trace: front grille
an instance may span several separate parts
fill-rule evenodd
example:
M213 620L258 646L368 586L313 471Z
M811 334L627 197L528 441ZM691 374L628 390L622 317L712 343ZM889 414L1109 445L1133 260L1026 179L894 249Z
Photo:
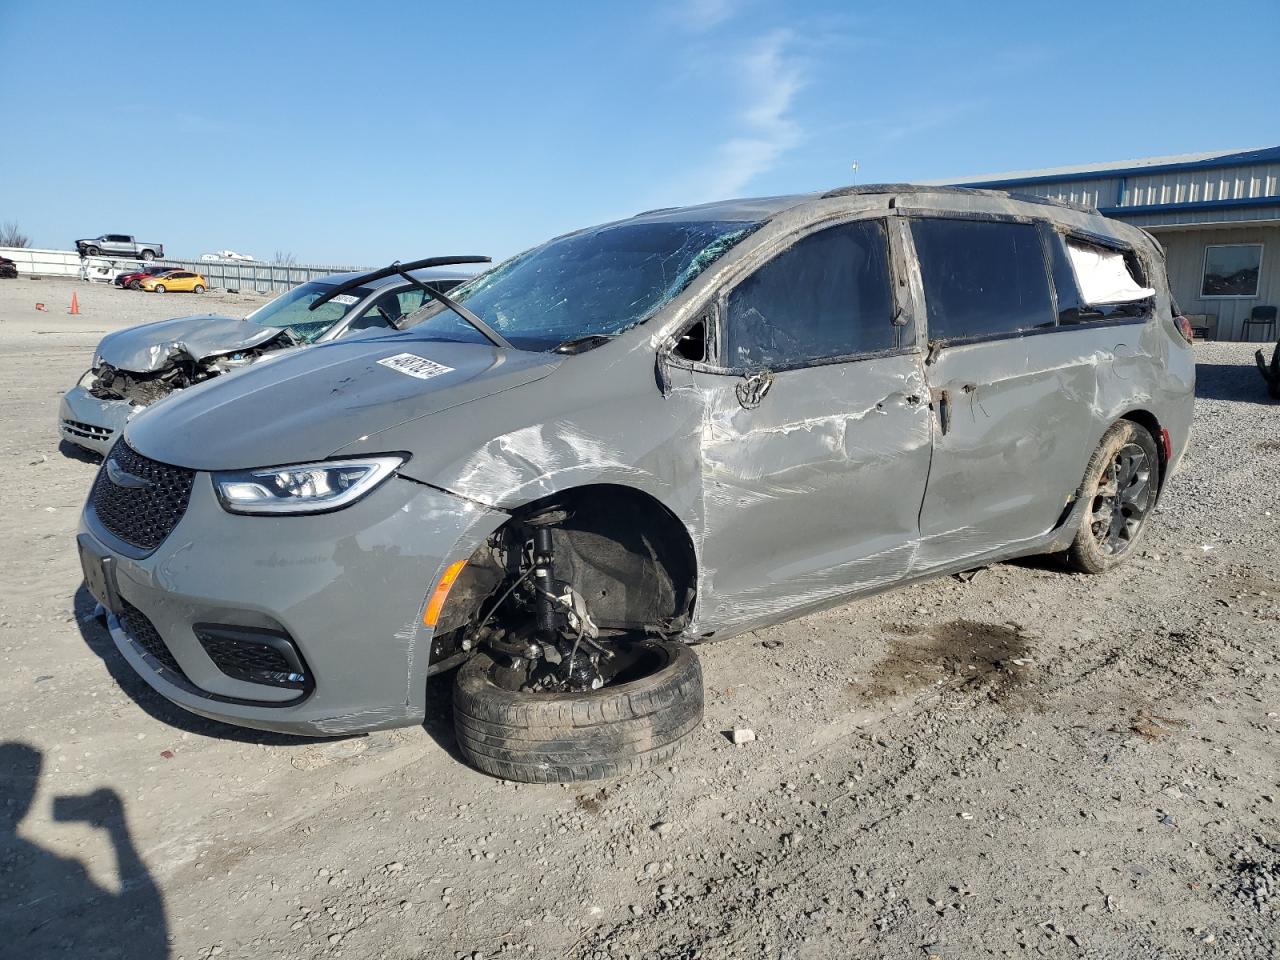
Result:
M140 610L123 600L123 610L120 620L130 638L165 667L186 680L185 674L150 620Z
M138 454L122 438L112 448L98 474L90 495L90 503L97 518L108 531L125 542L147 551L155 550L178 523L187 508L195 475L194 471L157 462ZM136 486L119 486L109 476L113 463L126 473L143 482Z
M309 679L294 645L282 634L250 628L225 627L214 625L196 624L195 631L197 638L213 662L221 672L235 679L290 689L305 690L309 685Z
M109 440L115 430L69 419L62 419L62 424L66 431L81 438L95 440Z

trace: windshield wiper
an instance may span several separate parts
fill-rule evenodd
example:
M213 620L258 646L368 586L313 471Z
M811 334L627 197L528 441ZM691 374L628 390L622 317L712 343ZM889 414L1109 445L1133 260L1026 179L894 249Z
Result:
M472 311L452 299L438 290L433 290L423 286L424 291L437 300L468 323L496 346L504 349L513 350L514 346Z
M489 256L453 256L427 258L405 264L396 261L387 267L358 276L335 287L309 305L308 310L314 310L346 291L373 281L398 274L432 298L437 300L473 327L495 346L507 350L515 349L512 344L499 334L475 313L410 274L409 271L430 267L460 264L493 262Z

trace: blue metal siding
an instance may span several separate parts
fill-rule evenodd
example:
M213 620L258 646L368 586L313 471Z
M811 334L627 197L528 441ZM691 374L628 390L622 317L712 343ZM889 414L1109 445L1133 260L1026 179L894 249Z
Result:
M1033 175L964 185L1004 189L1093 206L1106 214L1149 226L1246 220L1280 220L1280 147L1205 160L1043 176Z
M1137 176L1153 176L1168 172L1211 171L1220 168L1235 168L1280 163L1280 146L1232 154L1218 155L1208 159L1169 163L1137 165L1128 167L1115 167L1093 171L1084 170L1068 173L1059 172L1004 179L994 179L978 181L955 181L954 185L971 187L1003 189L1007 184L1014 183L1026 186L1037 184L1054 184L1069 181L1105 180Z

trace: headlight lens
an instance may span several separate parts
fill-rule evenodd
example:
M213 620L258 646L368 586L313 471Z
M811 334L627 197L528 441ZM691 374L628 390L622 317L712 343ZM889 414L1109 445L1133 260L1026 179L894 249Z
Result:
M407 457L394 455L351 460L342 460L240 471L213 473L214 486L222 506L229 512L244 514L290 514L327 512L343 508L365 496L393 474Z

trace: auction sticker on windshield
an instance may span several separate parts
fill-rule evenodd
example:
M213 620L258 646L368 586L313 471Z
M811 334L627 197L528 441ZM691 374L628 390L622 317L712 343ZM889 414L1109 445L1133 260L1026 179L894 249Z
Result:
M429 359L409 353L403 353L379 360L378 363L405 374L423 380L430 379L452 371L454 368L443 365Z
M346 306L351 306L358 302L359 298L353 295L345 294L340 294L331 298L331 302L337 303Z

